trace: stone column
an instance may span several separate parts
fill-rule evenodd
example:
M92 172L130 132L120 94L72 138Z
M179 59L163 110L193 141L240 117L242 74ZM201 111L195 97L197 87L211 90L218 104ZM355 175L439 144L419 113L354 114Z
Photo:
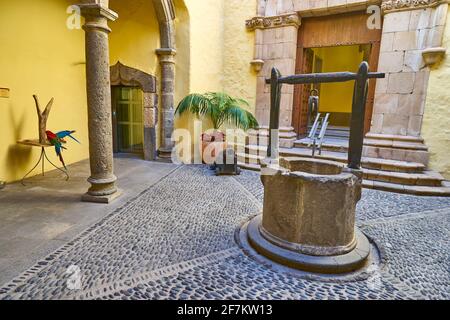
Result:
M174 105L175 71L175 61L174 57L176 53L176 50L172 48L162 48L155 51L159 57L161 68L161 99L162 113L160 146L158 152L159 158L170 158L174 144L171 138L174 128Z
M111 91L110 76L108 35L111 30L108 26L108 21L115 21L119 16L105 6L105 2L100 3L84 4L80 5L81 12L85 19L85 23L83 27L85 31L86 63L87 95L88 114L89 150L91 176L87 179L91 186L86 194L82 197L82 201L108 203L119 195L115 183L117 178L113 173L113 149L111 103Z

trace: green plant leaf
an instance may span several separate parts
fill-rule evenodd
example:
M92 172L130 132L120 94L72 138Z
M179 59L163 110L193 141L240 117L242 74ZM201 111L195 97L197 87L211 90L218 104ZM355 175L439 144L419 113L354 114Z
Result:
M190 112L198 117L203 116L209 117L213 124L214 129L219 129L225 121L245 130L258 127L258 123L255 117L241 106L249 106L248 102L243 99L236 99L223 92L208 92L204 94L191 94L181 100L177 107L175 112L177 115L181 115L186 112Z

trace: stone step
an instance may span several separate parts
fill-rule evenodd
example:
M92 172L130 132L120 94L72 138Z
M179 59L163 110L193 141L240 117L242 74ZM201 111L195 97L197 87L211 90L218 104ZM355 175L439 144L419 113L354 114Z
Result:
M269 138L269 131L263 128L258 130L249 130L247 133L246 144L257 144L263 146L267 146ZM297 138L297 134L293 131L283 131L281 128L279 134L280 142L280 146L283 146L283 143L287 142L291 146Z
M438 173L430 171L426 171L422 173L410 173L390 171L379 170L369 169L363 167L362 169L364 178L369 180L402 184L407 185L430 186L441 186L445 179ZM237 154L238 162L253 165L251 166L257 168L260 164L260 161L265 157L252 154L247 154L239 153Z
M393 172L378 170L367 169L363 168L363 178L369 180L380 182L385 182L410 186L429 186L440 187L445 179L438 173L430 171L426 171L423 173L409 173Z
M350 135L351 134L347 131L329 130L327 130L325 136L325 138L329 137L338 138L343 138L348 139Z
M322 150L341 152L347 152L348 150L348 140L343 139L329 138L325 138L323 143L322 144ZM308 148L308 144L310 143L310 140L306 138L298 140L297 139L294 143L294 147L299 148Z
M344 138L348 139L350 135L350 128L346 127L334 126L328 126L325 135L325 137L342 138ZM310 132L311 127L308 127L308 132Z
M424 196L450 196L450 187L445 185L444 183L440 186L433 186L411 185L407 185L389 182L378 181L367 179L363 179L363 187L369 189L374 189L384 191ZM249 170L258 171L260 170L260 166L256 164L249 163L245 163L238 161L238 164L241 168Z
M382 140L401 141L416 143L424 143L424 139L420 137L407 136L395 135L383 134L367 133L365 137L365 138L370 139Z
M428 150L427 146L422 143L418 142L408 141L403 141L381 140L368 138L364 138L364 144L365 146L369 146L385 148L392 148L399 149L412 150L416 150L427 151Z
M260 169L261 169L259 165L253 164L245 163L238 161L239 168L240 167L244 169L255 171L260 171Z
M261 156L255 155L254 154L240 153L239 152L235 155L237 155L237 159L238 163L243 163L256 165L259 167L260 165L260 161L265 157Z
M401 161L389 160L385 159L362 157L362 168L395 172L416 173L420 173L425 170L425 166L420 163ZM304 148L280 148L280 155L285 156L290 156L311 157L311 150ZM327 151L323 151L321 155L316 155L317 158L347 163L347 153ZM241 150L245 150L245 154L258 155L261 157L265 157L267 148L265 146L249 145L244 147L240 144Z
M363 181L363 187L369 189L374 189L384 191L415 195L424 196L450 196L450 188L444 184L438 187L434 186L405 185L393 183L376 181L365 179Z

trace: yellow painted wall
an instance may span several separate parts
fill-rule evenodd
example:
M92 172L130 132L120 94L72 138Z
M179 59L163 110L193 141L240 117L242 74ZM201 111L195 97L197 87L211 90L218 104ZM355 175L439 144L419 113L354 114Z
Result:
M356 72L363 59L363 52L359 52L359 46L340 46L338 47L334 47L318 48L314 49L315 54L323 59L323 67L322 72L336 72L345 71ZM320 97L319 108L320 112L336 112L351 113L353 90L354 85L352 81L344 83L322 84Z
M157 90L160 90L160 68L158 58L155 52L156 49L160 48L160 41L159 26L154 7L151 0L135 0L131 1L115 0L110 0L109 7L119 15L118 20L108 23L112 31L109 36L110 56L110 64L114 65L119 61L125 65L142 71L157 77ZM159 142L159 130L157 130L156 141Z
M110 8L114 11L118 13L119 17L116 21L108 24L112 30L109 38L110 50L110 61L113 66L120 60L122 64L132 67L153 75L159 74L159 66L158 59L154 51L160 47L159 27L154 8L150 0L135 0L131 1L115 0L110 0Z
M1 1L0 12L0 87L11 88L10 98L0 98L0 180L12 181L20 179L32 166L39 156L40 149L16 145L16 140L38 138L37 116L32 95L37 93L44 108L52 96L56 99L48 121L48 129L55 131L73 129L78 131L76 135L83 144L69 142L63 154L67 164L88 158L87 114L85 84L84 32L80 30L69 30L66 26L67 15L66 10L72 1L60 0L37 1L33 0L22 0L20 1ZM60 163L53 151L49 149L49 157L55 163Z
M450 80L450 58L447 54L443 61L435 68L431 71L428 88L425 108L422 129L422 135L430 152L430 168L443 174L446 179L450 179L450 92L449 88ZM444 36L443 47L447 48L447 53L450 47L450 13L448 13Z
M175 104L177 104L180 100L191 92L191 54L191 34L190 13L184 1L182 0L174 0L176 16L175 24L176 32L176 45L177 49L176 60L175 98ZM185 116L175 118L175 128L184 128L193 131L192 126L192 119L187 115Z
M195 92L218 91L223 89L223 60L224 0L184 0L190 16L190 54L191 58L190 71L190 92Z
M255 38L255 34L246 30L245 21L255 16L257 4L257 1L225 0L224 17L224 43L223 47L224 55L224 76L223 83L224 91L234 96L247 100L250 105L248 109L254 114L256 105L256 85L257 79L256 74L251 68L250 63L254 58Z
M254 112L256 96L256 76L250 68L250 62L254 56L254 33L246 31L245 20L255 16L257 0L246 1L234 0L185 0L184 2L189 15L190 56L189 83L189 93L204 93L210 91L223 91L233 96L246 99L250 103L249 111ZM186 116L176 120L176 128L186 128L193 132L193 117ZM177 39L177 64L180 64L180 56L184 55L185 48ZM177 86L176 104L185 96L185 89L181 95L177 92L181 87ZM209 121L203 121L203 129L211 128ZM183 34L187 34L186 30L182 30ZM181 76L177 72L177 79Z
M0 180L13 181L21 178L39 156L39 150L16 145L16 139L37 138L37 120L32 94L37 93L43 105L52 97L56 98L47 127L52 130L75 129L82 145L70 143L64 155L68 164L88 158L88 141L85 82L84 31L66 29L67 16L66 9L74 1L66 0L49 0L45 1L24 0L3 2L0 12L0 87L11 88L11 98L0 98ZM248 65L253 58L254 34L245 30L245 20L254 16L256 11L256 1L222 0L175 0L177 56L175 104L188 94L194 92L223 91L249 101L251 111L255 110L256 76ZM155 50L160 47L159 38L159 26L150 0L136 0L130 1L110 0L110 8L119 13L119 20L109 24L112 30L110 37L110 61L113 65L119 60L124 64L155 75L159 78L160 70ZM176 118L176 127L193 130L193 117ZM211 127L209 121L204 121L203 131ZM54 152L49 155L57 162Z
M190 18L188 10L183 0L174 0L176 16L175 22L176 36L176 45L177 49L176 60L175 101L179 101L190 92L190 77L191 63L190 40L191 35L190 26Z

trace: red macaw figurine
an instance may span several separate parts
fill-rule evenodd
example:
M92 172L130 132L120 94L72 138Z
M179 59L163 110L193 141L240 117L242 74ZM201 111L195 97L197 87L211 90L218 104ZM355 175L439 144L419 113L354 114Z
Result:
M70 130L61 131L57 133L56 134L51 131L47 130L46 132L47 138L52 145L56 147L55 148L56 153L64 167L66 170L66 168L62 155L62 149L67 149L62 145L66 143L67 142L63 139L68 136L77 142L81 143L71 135L76 132L74 131L68 131Z

